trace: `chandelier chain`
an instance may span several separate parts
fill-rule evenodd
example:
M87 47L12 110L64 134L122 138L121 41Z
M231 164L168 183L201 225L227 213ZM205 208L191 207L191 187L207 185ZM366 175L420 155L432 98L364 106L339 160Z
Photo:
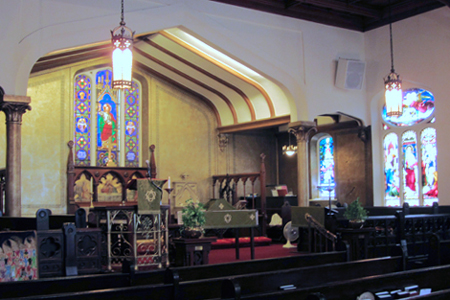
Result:
M391 8L391 1L388 2L389 6L389 22L390 38L390 43L391 61L391 72L393 73L395 72L394 67L394 62L393 47L393 43L392 26Z
M120 25L124 26L125 25L124 18L124 0L122 0L121 3L121 20Z

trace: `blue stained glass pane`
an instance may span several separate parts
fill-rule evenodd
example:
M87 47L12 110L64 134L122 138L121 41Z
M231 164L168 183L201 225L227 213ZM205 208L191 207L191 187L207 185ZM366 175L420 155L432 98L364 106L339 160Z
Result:
M331 196L334 197L335 192L334 188L335 184L334 171L334 145L333 138L329 137L326 137L319 140L319 178L320 196L323 197Z
M403 91L403 112L401 116L387 116L386 107L383 108L382 117L386 122L396 126L411 126L420 123L431 116L433 113L435 108L434 97L432 93L428 91L421 89L414 88Z
M139 166L139 140L140 142L139 131L140 121L139 117L140 93L139 84L133 80L131 88L125 90L125 142L126 152L125 163L127 167L135 167Z
M74 139L75 165L80 166L86 166L90 165L90 135L91 125L90 120L91 116L91 112L90 108L91 104L91 79L84 75L79 75L75 77L74 92L74 104L75 112L74 121L75 119L74 128L75 135Z

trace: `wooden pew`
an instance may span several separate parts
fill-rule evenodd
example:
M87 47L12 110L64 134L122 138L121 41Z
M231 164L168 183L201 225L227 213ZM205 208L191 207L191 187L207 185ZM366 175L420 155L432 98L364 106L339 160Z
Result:
M162 299L173 299L173 290L174 286L171 284L159 284L157 285L149 285L128 287L103 289L61 293L48 295L39 295L20 298L6 298L3 300L12 299L32 300L42 299L75 300L83 299L84 300L92 300L105 299L112 300L135 299L153 299L157 300Z
M449 299L444 297L449 295L448 284L448 275L450 271L450 265L441 266L397 272L386 274L353 279L329 283L328 282L326 274L324 274L320 284L304 288L263 293L256 293L241 296L240 299L271 300L279 299L290 300L306 299L310 295L316 293L320 293L328 300L353 299L367 291L374 293L382 291L390 291L404 288L405 286L417 285L421 288L430 288L435 292L427 296L423 296L413 299ZM236 282L228 282L227 285L236 284ZM221 299L235 299L230 297L224 297Z
M340 251L338 252L327 252L316 254L311 254L287 257L246 261L232 263L209 265L200 265L193 268L191 267L185 267L169 268L169 272L173 273L173 275L167 275L175 279L177 275L180 281L197 280L220 276L221 277L252 273L265 272L275 270L313 266L325 264L344 262L348 261L348 253L344 251Z
M220 296L220 290L222 282L227 277L216 277L207 279L177 282L169 284L149 284L130 287L120 287L112 289L106 289L76 292L72 293L65 292L65 293L46 295L41 295L21 299L75 299L75 297L86 299L119 299L123 298L132 299L209 299L218 299ZM321 271L339 273L344 264L355 265L360 265L361 273L364 266L365 270L369 270L364 273L370 274L374 274L376 268L375 263L383 265L379 270L389 271L395 263L393 259L389 258L385 258L364 262L363 261L355 262L330 264ZM302 273L304 277L308 277L310 270L317 267L300 268L290 269L292 274L306 270ZM258 275L258 272L245 275L250 278ZM316 268L322 268L320 265ZM193 270L198 267L192 267ZM275 273L280 271L271 271ZM320 278L315 279L320 281Z
M344 263L329 264L311 267L265 272L255 274L236 276L224 281L221 288L222 292L221 298L241 299L245 295L257 294L274 291L286 288L305 288L325 281L329 284L338 281L395 272L402 270L402 257L386 257L384 258L362 260Z
M347 252L330 252L313 255L302 255L289 257L260 260L247 261L225 264L207 265L203 265L192 267L182 267L172 268L168 270L159 270L141 271L135 272L131 265L127 273L109 273L92 275L65 277L61 277L28 281L0 283L0 298L5 298L24 297L36 295L46 295L102 289L123 287L145 285L152 285L163 284L165 281L169 283L178 283L181 281L189 281L200 280L209 278L220 277L281 269L312 266L322 264L343 262L347 261Z

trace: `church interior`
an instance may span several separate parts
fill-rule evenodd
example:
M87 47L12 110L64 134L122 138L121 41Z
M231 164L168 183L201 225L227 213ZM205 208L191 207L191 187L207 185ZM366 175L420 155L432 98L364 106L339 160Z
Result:
M450 174L450 138L446 114L450 109L447 86L450 15L449 1L367 0L282 1L244 0L144 0L31 0L0 2L1 22L4 26L0 82L0 150L0 298L31 297L140 299L148 294L161 299L448 299L450 291L445 279L450 267L450 185L445 184ZM230 249L233 261L216 263L220 256L216 250ZM188 216L200 218L200 232L190 232ZM116 49L130 60L130 70L119 64ZM262 258L263 248L271 246L280 253ZM398 91L399 103L388 103L387 94Z

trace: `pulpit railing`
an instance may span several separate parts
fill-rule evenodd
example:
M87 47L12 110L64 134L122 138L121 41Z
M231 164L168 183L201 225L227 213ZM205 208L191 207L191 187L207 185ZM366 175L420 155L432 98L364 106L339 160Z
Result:
M309 252L321 252L336 251L337 236L326 229L316 220L309 213L305 213L305 218L308 224L309 244Z

